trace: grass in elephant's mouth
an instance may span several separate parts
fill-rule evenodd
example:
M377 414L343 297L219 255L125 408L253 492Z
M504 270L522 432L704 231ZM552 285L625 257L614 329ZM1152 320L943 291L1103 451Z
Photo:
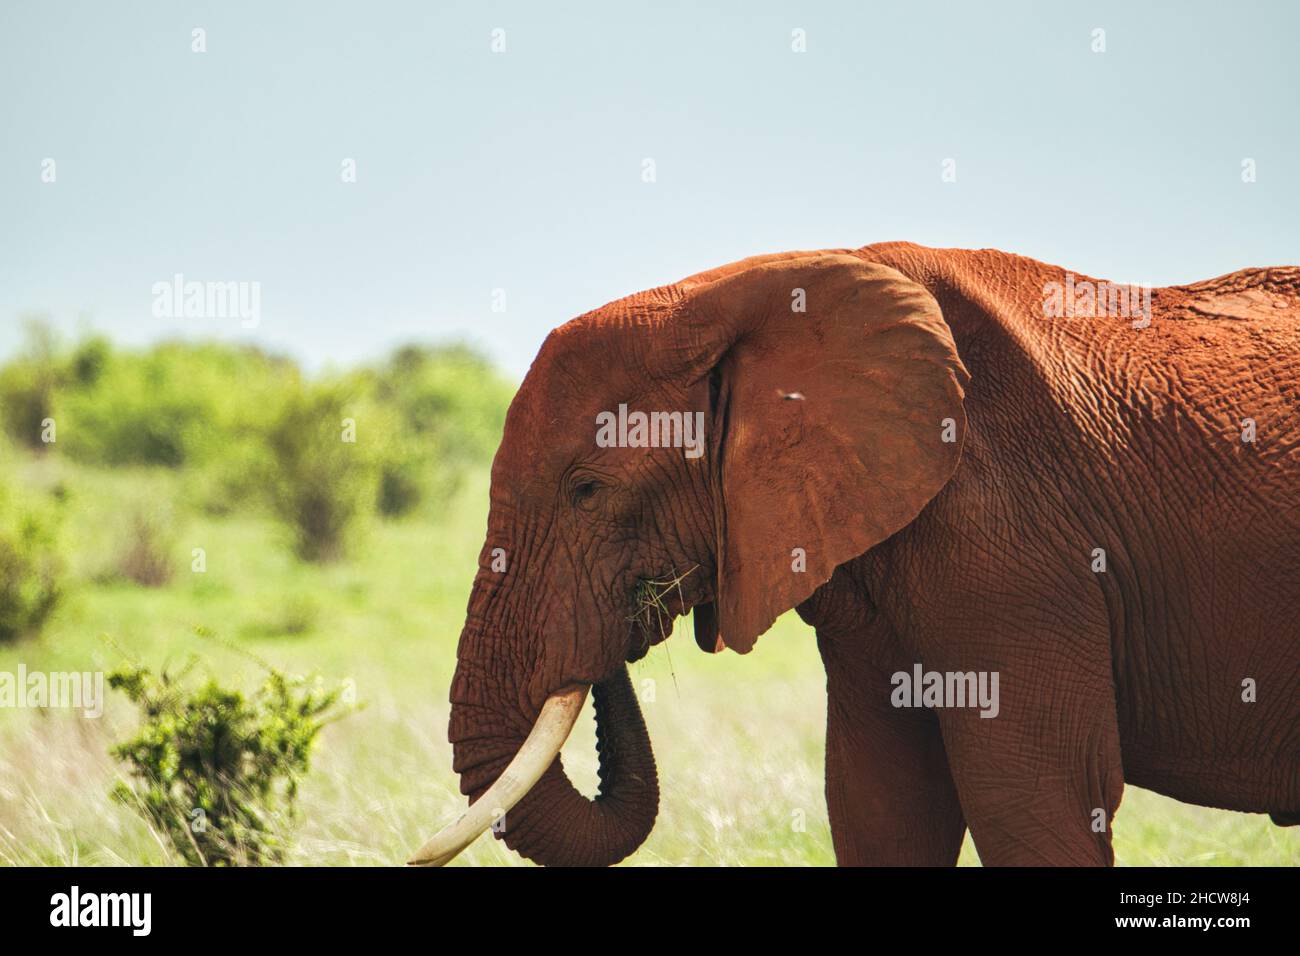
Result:
M639 650L642 654L649 646L656 636L662 641L672 632L672 614L664 600L676 590L680 608L686 606L681 587L682 582L697 569L696 565L679 574L674 571L657 579L638 579L633 589L633 613L626 618L640 634L643 642Z

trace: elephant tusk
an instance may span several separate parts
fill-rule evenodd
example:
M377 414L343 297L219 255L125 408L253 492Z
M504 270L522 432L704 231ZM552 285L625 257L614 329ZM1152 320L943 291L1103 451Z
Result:
M532 729L517 753L495 782L464 814L425 843L408 862L409 866L441 866L446 864L519 802L539 780L559 753L578 718L590 687L580 686L554 694L547 699Z

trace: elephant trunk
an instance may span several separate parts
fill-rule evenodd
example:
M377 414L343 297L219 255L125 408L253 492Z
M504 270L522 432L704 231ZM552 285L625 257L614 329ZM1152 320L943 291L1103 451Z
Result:
M552 696L522 746L516 738L503 748L501 735L485 735L484 727L502 727L503 719L487 720L475 713L473 731L464 704L453 704L451 725L455 769L461 776L461 790L471 798L472 806L463 823L486 800L496 805L481 807L481 824L465 842L490 824L511 849L540 864L555 866L601 866L614 864L636 850L652 830L658 807L657 773L648 733L626 667L620 667L612 676L591 686L597 726L599 792L593 801L580 794L565 774L558 751L580 708L583 689ZM420 851L415 862L446 862L448 851ZM522 768L531 749L540 752L533 757L539 778ZM436 837L425 848L441 843L453 855L460 848Z

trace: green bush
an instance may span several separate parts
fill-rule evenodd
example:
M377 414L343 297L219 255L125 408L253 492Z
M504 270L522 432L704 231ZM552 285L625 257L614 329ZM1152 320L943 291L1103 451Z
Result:
M266 434L273 470L269 481L273 508L292 531L295 553L304 560L316 562L332 561L342 557L352 538L358 533L374 500L376 479L375 438L370 435L372 424L380 416L364 414L365 405L345 383L330 383L304 388L285 403Z
M48 326L38 321L30 321L26 329L27 344L23 353L0 370L0 418L5 432L21 445L35 451L45 451L50 447L43 439L45 420L54 418L55 393L63 374L57 360L57 340Z
M253 348L212 343L168 342L143 350L114 350L103 338L88 338L64 350L46 326L32 324L25 353L0 368L0 412L5 430L26 447L54 451L83 464L114 467L155 466L183 470L184 499L215 517L268 506L295 528L295 550L310 561L337 558L366 514L397 518L448 501L466 470L488 462L498 443L513 388L481 357L465 347L407 346L380 363L316 383L306 383L294 363ZM359 429L355 446L339 441L341 417L354 417ZM46 418L57 422L57 443L46 446L40 438Z
M114 798L139 810L189 865L223 866L274 863L284 859L286 825L293 819L299 781L308 771L311 746L338 703L339 691L325 691L270 668L263 686L250 697L210 680L194 689L185 685L192 662L180 674L156 676L140 666L123 666L109 675L109 686L123 691L141 710L144 721L135 737L112 748L112 755L126 764L130 779L116 784Z
M126 465L209 465L223 460L231 446L258 441L282 402L300 382L295 365L248 347L234 348L213 343L192 344L172 342L141 352L110 352L84 344L68 362L67 385L56 393L55 410L60 448L77 461L115 466Z
M458 345L437 347L409 346L398 349L377 372L377 390L379 399L394 405L402 415L404 425L413 435L437 437L441 455L455 464L490 459L500 441L506 410L514 391L513 387L496 373L488 361L467 347Z
M202 466L185 469L183 476L183 496L204 514L219 517L262 510L269 504L266 487L274 468L263 432L231 436L220 455Z
M377 498L377 509L383 517L394 518L403 516L414 511L425 495L425 477L421 472L420 463L408 457L393 456L381 462Z
M111 347L105 338L96 336L81 342L74 351L67 365L67 378L74 387L87 388L95 386L106 368L111 355Z
M64 566L58 547L59 515L55 506L18 495L4 484L0 484L0 643L38 632L61 598Z
M371 381L376 402L396 414L381 453L378 511L386 517L398 517L414 510L423 500L444 501L452 496L468 466L489 462L499 442L513 388L480 356L464 346L433 347L411 346L400 348L376 370Z

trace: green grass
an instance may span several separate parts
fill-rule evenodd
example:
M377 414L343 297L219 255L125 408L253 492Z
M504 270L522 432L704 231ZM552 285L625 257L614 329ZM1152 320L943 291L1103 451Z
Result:
M214 517L177 508L176 573L167 587L151 590L100 575L118 554L125 500L184 500L184 479L169 472L78 469L53 459L26 467L31 482L64 481L71 490L67 530L76 581L41 638L0 647L0 670L108 670L126 655L149 666L180 665L192 652L220 680L252 687L262 674L249 652L291 673L317 672L328 682L350 681L361 709L325 730L300 799L301 817L289 864L394 865L463 809L446 740L448 695L456 644L485 523L486 481L471 479L444 512L375 526L351 561L322 567L297 562L283 533L267 517ZM662 798L658 824L631 864L757 865L834 863L823 795L824 678L811 632L791 613L746 657L701 654L689 638L670 639L631 670L638 688L655 692L643 705L660 767ZM163 864L174 862L160 839L131 811L108 798L119 771L106 751L133 729L134 710L114 694L102 719L86 719L67 711L0 709L0 864ZM1188 806L1129 787L1115 825L1116 858L1124 865L1293 865L1300 861L1300 832L1275 827L1265 818ZM587 716L565 747L565 763L580 788L591 794L596 780L593 721ZM457 863L518 866L524 862L495 841L483 837ZM191 548L206 551L207 572L190 572ZM218 633L225 643L193 635L200 624ZM979 863L968 839L961 862Z

